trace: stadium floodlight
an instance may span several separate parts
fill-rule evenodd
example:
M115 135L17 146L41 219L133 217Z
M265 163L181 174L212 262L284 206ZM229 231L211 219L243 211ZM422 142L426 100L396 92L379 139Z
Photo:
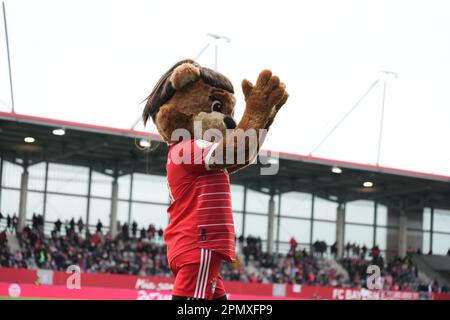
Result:
M53 135L61 136L65 135L65 130L61 128L59 129L55 129L52 131Z
M35 138L33 137L27 136L29 137L25 137L24 140L24 142L29 143L33 143L35 142Z
M336 166L333 166L331 170L332 172L338 174L342 173L342 169Z
M390 71L382 70L380 70L381 76L381 77L385 79L389 77L392 77L396 79L398 78L398 73Z
M150 140L146 139L142 139L139 141L139 145L144 148L148 148L152 145L151 144Z
M373 182L369 181L365 181L363 184L363 187L368 188L374 187L373 186Z
M264 188L261 188L261 191L264 193L269 193L270 191L270 189L266 187L262 187Z
M208 33L207 35L215 39L216 40L224 40L228 43L232 41L231 40L229 37L225 36L218 35L216 34Z

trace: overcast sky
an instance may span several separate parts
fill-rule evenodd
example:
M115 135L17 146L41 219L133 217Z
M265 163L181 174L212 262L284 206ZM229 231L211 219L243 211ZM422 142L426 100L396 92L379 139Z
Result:
M16 112L88 123L127 128L139 117L144 105L140 103L148 94L159 77L175 62L182 58L195 57L210 40L205 34L214 33L230 37L231 43L219 42L218 69L234 82L237 98L237 116L241 117L244 107L240 84L244 77L254 82L262 68L271 68L286 84L291 98L279 113L263 148L307 155L380 76L380 69L398 72L398 78L387 78L386 105L380 165L450 175L450 1L319 1L120 1L6 0ZM334 133L313 155L317 156L372 164L376 163L383 88L381 81ZM0 110L7 110L10 101L3 21L0 30ZM197 61L205 66L214 67L213 43ZM149 132L156 130L152 125L144 129ZM135 129L144 130L140 123Z

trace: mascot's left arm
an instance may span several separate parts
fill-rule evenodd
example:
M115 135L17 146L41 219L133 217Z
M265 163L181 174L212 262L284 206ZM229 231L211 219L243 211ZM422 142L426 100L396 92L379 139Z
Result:
M243 80L242 87L246 103L246 108L243 116L237 127L232 133L221 139L210 160L210 169L227 169L228 173L233 173L245 167L255 159L262 144L265 136L274 120L277 113L286 102L289 96L284 85L277 76L273 76L271 70L265 70L261 72L255 85L247 80ZM233 163L227 163L227 153L229 154L231 148L235 162ZM244 160L236 163L237 159L242 159Z

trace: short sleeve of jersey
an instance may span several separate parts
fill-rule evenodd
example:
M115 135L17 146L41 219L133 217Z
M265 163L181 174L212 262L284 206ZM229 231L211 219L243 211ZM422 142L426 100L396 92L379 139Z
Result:
M211 156L218 144L214 143L204 140L197 139L193 140L183 141L173 146L173 147L170 153L170 160L172 164L177 165L182 165L185 170L198 173L210 170L209 163Z

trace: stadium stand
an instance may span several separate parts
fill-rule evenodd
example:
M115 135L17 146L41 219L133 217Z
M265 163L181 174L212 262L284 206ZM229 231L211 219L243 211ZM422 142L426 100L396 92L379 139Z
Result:
M450 255L445 256L433 255L425 255L415 254L411 255L411 259L413 263L414 263L423 270L424 270L435 279L440 283L444 283L448 286L450 283Z
M36 269L46 269L64 271L69 265L78 264L83 272L94 273L128 274L132 275L172 277L167 264L165 248L162 236L162 229L157 230L152 224L147 228L141 228L139 234L137 223L133 223L131 232L125 223L116 238L112 239L108 232L103 233L101 224L97 225L95 233L83 232L82 222L76 224L73 218L66 226L63 233L61 222L56 221L49 237L43 231L43 221L37 216L33 218L32 227L26 226L22 232L16 233L14 228L6 224L0 234L0 267ZM366 288L366 266L373 264L378 265L382 272L383 290L429 291L447 293L449 287L445 284L440 287L438 281L432 281L423 274L420 278L418 268L413 261L417 261L417 255L385 261L378 248L374 247L366 257L366 250L359 251L356 245L347 244L347 255L337 263L333 255L333 246L322 248L316 252L320 244L313 247L312 252L292 246L287 255L277 254L270 255L262 250L261 239L249 236L245 239L241 237L237 239L238 260L232 264L224 264L222 272L224 280L233 281L265 283L285 283L348 288ZM430 263L435 263L441 269L445 268L441 261L450 257L421 257Z
M233 210L235 214L237 235L245 235L236 239L237 263L223 265L224 280L237 281L275 288L277 284L305 287L334 287L326 299L346 298L351 291L364 292L368 264L377 264L381 267L384 289L408 289L421 292L448 292L448 270L435 270L432 263L427 262L429 256L419 256L408 251L408 247L445 254L448 248L450 213L450 177L439 175L279 152L277 175L266 177L259 174L266 164L259 162L249 168L232 176ZM0 265L4 275L20 267L41 271L46 269L65 274L65 267L75 262L89 276L109 276L116 274L171 277L166 261L162 227L166 227L168 199L164 181L167 147L158 136L144 132L0 112L2 138L0 200L2 213L0 217ZM24 136L37 137L35 144L24 143ZM52 131L65 128L66 135L56 137ZM143 151L141 142L151 143L151 152ZM364 188L363 181L373 181L373 188ZM10 283L14 278L5 277L3 281ZM262 159L268 160L268 155L261 155ZM121 226L118 220L128 222ZM31 217L33 212L42 213Z

